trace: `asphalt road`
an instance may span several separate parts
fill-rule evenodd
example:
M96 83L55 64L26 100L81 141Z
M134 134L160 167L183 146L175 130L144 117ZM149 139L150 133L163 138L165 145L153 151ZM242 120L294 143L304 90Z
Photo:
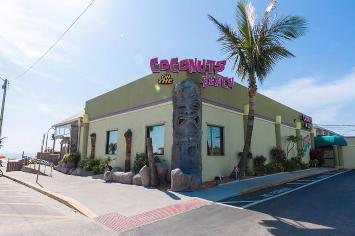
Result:
M163 220L124 232L122 235L197 235L205 236L210 235L317 235L355 235L355 171L351 171L318 181L311 185L298 189L276 198L270 198L264 202L260 202L245 209L222 204L215 204L207 206ZM255 196L267 196L264 194L274 194L278 187L243 196L244 201L254 201ZM316 180L324 177L315 178L310 180ZM284 188L279 185L279 189Z
M0 177L0 235L8 236L13 235L37 235L56 235L60 236L69 235L73 236L78 235L82 236L85 235L114 235L114 232L109 230L60 203L50 198L22 185L14 182L4 177Z

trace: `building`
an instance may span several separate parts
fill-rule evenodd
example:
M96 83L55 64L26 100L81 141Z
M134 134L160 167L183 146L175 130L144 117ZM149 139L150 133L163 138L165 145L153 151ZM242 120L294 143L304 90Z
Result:
M133 166L133 161L136 153L141 153L146 151L145 141L147 136L152 138L154 152L170 166L171 162L173 139L173 112L172 89L174 85L186 79L191 79L200 85L202 105L202 140L201 144L202 166L202 181L208 181L217 176L226 176L230 174L233 168L239 161L238 153L242 151L244 142L244 135L248 110L248 103L247 88L239 84L232 86L205 86L201 83L205 76L200 73L189 73L185 71L175 73L154 73L87 101L85 105L85 114L83 115L78 148L83 157L100 158L111 157L111 166L124 168L126 156L126 143L125 134L129 129L132 133L131 144L131 158L130 165ZM290 135L296 135L303 138L291 152L289 156L296 156L297 149L304 149L304 161L309 162L309 150L314 143L312 142L315 131L310 128L311 118L302 114L302 113L275 101L261 94L256 95L256 111L251 151L254 156L262 155L269 159L269 153L272 147L277 146L286 149L288 143L286 138Z

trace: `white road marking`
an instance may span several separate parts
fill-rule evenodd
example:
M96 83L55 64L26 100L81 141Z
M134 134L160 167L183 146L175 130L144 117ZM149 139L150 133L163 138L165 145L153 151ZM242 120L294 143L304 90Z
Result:
M224 202L220 202L225 204L234 203L244 203L242 202L246 203L251 202L255 202L253 201L228 201Z
M347 171L340 172L333 175L327 175L327 177L322 178L310 183L308 183L299 187L293 189L286 192L281 193L277 195L272 196L268 198L267 198L247 204L239 208L245 209L252 206L268 201L285 195L291 193L309 186L320 182L325 180L336 176L342 174L349 172L351 170L347 170Z
M316 180L312 179L308 179L304 180L300 179L301 180L297 180L297 182L312 182Z

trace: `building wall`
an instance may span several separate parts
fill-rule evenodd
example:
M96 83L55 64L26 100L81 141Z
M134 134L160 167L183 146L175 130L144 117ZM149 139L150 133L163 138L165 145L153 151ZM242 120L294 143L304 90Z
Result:
M165 124L164 144L165 148L164 153L160 158L165 160L170 167L171 156L172 136L172 103L168 102L160 105L121 114L101 119L95 120L90 122L89 131L89 137L91 133L96 133L96 147L95 158L100 159L107 157L111 157L113 160L111 164L115 167L120 167L124 169L124 165L126 146L124 135L127 129L131 129L132 133L131 161L132 167L136 153L140 153L145 152L145 148L146 126L161 124ZM106 132L113 129L118 129L118 148L117 155L105 155L106 139ZM87 154L90 155L91 148L90 137L89 138Z
M291 135L296 135L296 129L287 125L282 124L281 127L281 139L282 147L285 151L287 154L287 146L288 144L287 137ZM294 148L290 150L289 155L288 153L288 158L291 158L297 156L297 145L295 144ZM292 144L291 145L290 143L289 148L291 148Z
M243 148L244 141L243 114L225 109L208 104L204 104L202 112L202 127L203 131L202 136L202 165L203 163L202 171L203 181L209 180L213 180L215 176L228 176L232 171L234 166L238 163L239 159L237 155ZM224 150L225 148L224 156L207 156L207 136L206 132L208 124L220 126L224 128Z
M270 121L265 120L256 118L254 122L254 126L252 140L251 151L253 155L254 156L263 155L267 159L266 163L270 161L270 150L275 146L276 146L275 123Z
M349 146L343 146L342 149L343 154L344 168L351 169L355 169L355 137L350 137L346 138L348 145Z

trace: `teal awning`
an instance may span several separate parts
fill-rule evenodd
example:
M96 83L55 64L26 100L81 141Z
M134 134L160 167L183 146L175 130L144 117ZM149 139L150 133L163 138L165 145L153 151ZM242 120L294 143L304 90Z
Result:
M343 136L334 135L332 136L316 136L314 139L315 145L316 147L331 146L335 145L340 146L347 146L347 143Z

